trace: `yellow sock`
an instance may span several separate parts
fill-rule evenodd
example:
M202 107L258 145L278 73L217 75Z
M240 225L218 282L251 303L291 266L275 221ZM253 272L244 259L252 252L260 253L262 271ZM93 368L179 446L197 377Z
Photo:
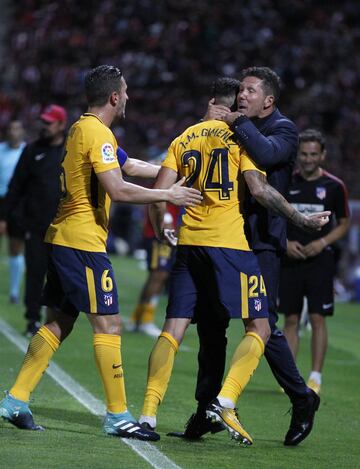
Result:
M127 410L124 376L121 355L121 339L119 335L103 334L94 334L93 339L94 350L96 362L101 376L106 397L107 409L109 412L116 413L121 413Z
M40 380L48 365L51 358L60 345L60 341L46 326L42 326L32 338L30 343L21 368L14 385L10 390L10 394L17 399L28 402L30 397L30 393L34 390Z
M168 333L162 332L157 341L150 355L149 362L147 385L142 413L142 415L149 416L156 416L158 406L159 406L162 401L166 391L173 367L175 355L177 353L179 346L176 340Z
M155 305L148 303L143 305L143 311L142 316L140 322L143 323L150 323L154 322L155 312Z
M231 366L219 395L221 397L229 399L236 405L238 399L257 367L261 357L264 352L264 344L261 338L256 333L248 332L238 346L232 358Z
M136 308L132 314L130 318L132 322L137 323L135 324L152 322L154 321L155 311L155 305L154 305L150 303L139 303Z

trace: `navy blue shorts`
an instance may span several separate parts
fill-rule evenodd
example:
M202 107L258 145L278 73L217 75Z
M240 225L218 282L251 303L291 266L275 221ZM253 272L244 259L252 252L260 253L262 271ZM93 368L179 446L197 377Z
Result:
M167 245L158 241L156 238L147 238L145 241L145 247L147 255L147 265L149 271L155 270L159 270L163 271L170 272L172 266L174 262L174 249Z
M280 279L279 298L279 311L287 316L290 315L300 315L302 310L304 297L307 297L309 314L316 313L325 316L331 316L334 312L334 288L333 284L334 280L335 270L334 254L331 248L327 248L316 256L303 260L294 260L284 257L282 264Z
M117 288L111 263L106 253L90 252L57 245L49 244L49 260L46 283L43 296L45 305L58 309L68 314L74 315L81 311L87 313L105 315L119 313Z
M195 323L201 314L214 315L219 319L230 318L252 319L259 318L268 318L268 306L265 286L256 257L253 252L225 248L190 246L178 246L175 263L170 276L169 299L166 318L191 318Z

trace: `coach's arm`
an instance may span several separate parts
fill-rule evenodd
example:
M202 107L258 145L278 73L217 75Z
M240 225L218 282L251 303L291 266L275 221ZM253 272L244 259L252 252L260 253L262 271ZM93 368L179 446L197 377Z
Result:
M290 120L283 118L275 122L271 130L271 134L266 136L261 133L250 119L245 116L238 113L231 113L225 118L225 122L231 125L236 140L244 147L251 158L261 167L265 169L270 169L278 164L288 162L296 152L298 144L298 133L296 127ZM230 117L233 114L238 115L231 124Z
M236 141L245 148L250 157L257 165L266 170L270 169L281 163L285 163L292 159L294 154L296 154L298 145L298 132L294 123L288 119L282 116L274 121L269 129L266 136L262 134L254 124L251 119L239 112L230 112L230 109L223 105L217 105L211 100L208 105L208 108L204 120L216 119L226 122L234 133Z

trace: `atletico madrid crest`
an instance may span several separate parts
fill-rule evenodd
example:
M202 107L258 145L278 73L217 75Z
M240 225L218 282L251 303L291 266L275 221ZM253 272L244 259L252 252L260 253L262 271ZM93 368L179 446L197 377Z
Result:
M104 303L108 306L112 305L113 301L113 297L112 294L104 294Z
M317 198L321 199L319 200L324 200L326 196L326 188L324 187L316 187L316 194Z
M262 301L259 299L255 299L254 302L254 306L256 311L260 311L262 307Z

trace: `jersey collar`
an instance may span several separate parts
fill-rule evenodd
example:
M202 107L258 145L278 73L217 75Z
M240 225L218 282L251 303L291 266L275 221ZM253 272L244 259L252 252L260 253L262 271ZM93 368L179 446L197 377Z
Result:
M83 114L83 116L88 117L88 116L90 117L94 117L100 121L101 123L105 125L103 121L102 121L100 117L95 114L87 112Z

